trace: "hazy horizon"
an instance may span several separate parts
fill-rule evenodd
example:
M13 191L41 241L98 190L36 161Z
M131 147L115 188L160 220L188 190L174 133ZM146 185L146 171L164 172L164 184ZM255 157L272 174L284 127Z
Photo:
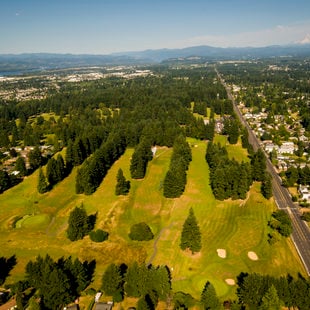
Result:
M262 0L258 2L241 0L234 1L222 0L217 1L199 0L186 1L182 2L174 0L160 0L155 2L144 0L89 0L46 1L32 0L27 1L17 0L0 2L0 33L1 39L0 54L42 53L85 54L107 55L113 53L136 51L143 51L148 49L177 48L205 45L216 47L261 47L273 45L286 45L296 43L310 43L310 2L302 0L290 1L270 1Z

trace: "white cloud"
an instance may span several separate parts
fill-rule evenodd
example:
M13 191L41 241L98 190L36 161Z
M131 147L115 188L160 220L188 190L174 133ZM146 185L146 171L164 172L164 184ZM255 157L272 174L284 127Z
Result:
M309 38L310 28L310 21L291 25L277 25L276 27L269 29L265 29L258 31L238 33L229 35L209 35L193 37L186 40L182 41L175 42L175 47L193 46L200 45L207 45L219 47L245 47L249 46L254 47L259 47L271 45L282 45L294 43L301 42L306 38Z

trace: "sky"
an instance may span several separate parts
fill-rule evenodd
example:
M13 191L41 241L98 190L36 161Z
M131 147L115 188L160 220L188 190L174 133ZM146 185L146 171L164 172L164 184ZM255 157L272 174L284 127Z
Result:
M83 54L106 54L129 51L140 51L148 49L171 48L180 48L201 45L208 45L218 47L233 47L281 45L303 42L310 43L310 0L131 0L0 0L0 54L14 54L39 52Z

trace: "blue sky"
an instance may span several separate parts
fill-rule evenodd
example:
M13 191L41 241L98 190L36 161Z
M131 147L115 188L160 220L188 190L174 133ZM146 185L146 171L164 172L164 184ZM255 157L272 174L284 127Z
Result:
M116 52L164 48L179 48L198 45L207 45L224 47L257 46L263 46L275 44L288 44L302 41L310 43L310 0L304 0L209 0L33 0L0 0L0 53L10 53L41 52L106 54Z

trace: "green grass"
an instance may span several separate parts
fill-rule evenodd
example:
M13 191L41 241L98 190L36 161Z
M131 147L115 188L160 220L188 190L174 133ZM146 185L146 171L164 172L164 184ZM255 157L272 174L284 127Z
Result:
M145 242L131 241L128 237L130 226L135 223L143 221L148 222L156 238L161 230L163 232L157 243L157 254L152 262L155 265L168 265L171 269L173 290L188 292L198 299L206 281L210 281L215 287L218 294L223 298L235 298L235 286L228 286L224 279L231 278L235 279L242 272L251 272L266 273L278 276L288 274L295 275L299 272L306 275L290 240L283 239L272 247L267 243L268 221L271 213L275 207L272 200L266 201L259 192L260 184L254 183L246 201L217 201L212 194L208 179L209 170L205 160L206 142L189 139L192 148L193 158L188 171L188 181L184 195L177 199L164 199L162 193L162 183L169 166L172 150L167 148L159 148L155 157L149 164L146 176L143 180L131 180L129 171L130 159L134 150L128 149L122 157L112 166L102 184L94 194L89 196L75 194L75 185L76 169L50 192L42 195L38 194L36 189L38 176L37 172L25 179L22 183L0 195L0 240L1 256L8 257L15 254L18 262L7 281L7 283L22 279L26 263L37 256L47 253L56 258L70 255L85 260L96 259L97 264L93 287L99 290L101 283L101 277L107 265L111 263L129 263L135 260L141 262L148 261L152 256L154 249L154 240ZM100 228L109 232L109 240L99 244L92 242L88 237L76 242L70 242L66 237L67 221L71 210L82 202L88 214L97 213L96 229ZM195 255L180 250L179 246L182 227L191 206L194 210L202 233L202 251ZM129 196L116 196L114 192L116 183L116 175L119 168L123 169L125 177L132 182ZM228 146L230 154L238 160L247 160L246 152L238 145ZM247 251L256 251L259 261L251 261L247 256ZM217 257L218 248L226 249L228 255L225 259ZM226 137L216 136L216 141L226 144Z

